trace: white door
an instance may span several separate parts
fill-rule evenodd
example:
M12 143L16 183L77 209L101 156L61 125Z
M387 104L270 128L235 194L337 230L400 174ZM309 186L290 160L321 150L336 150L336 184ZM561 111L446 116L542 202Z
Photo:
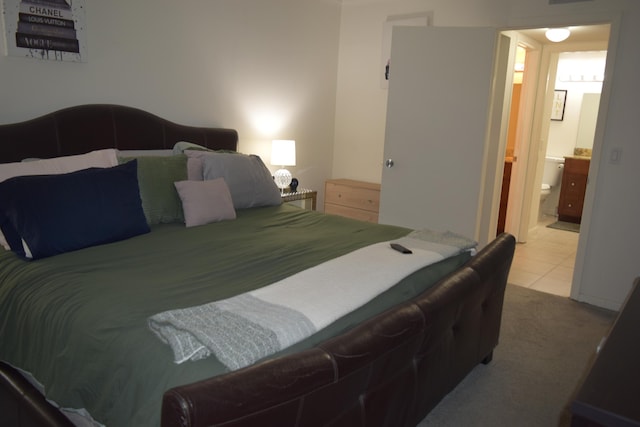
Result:
M398 27L393 34L383 169L381 190L380 223L400 225L417 229L450 230L478 239L481 245L495 235L499 197L499 183L496 177L501 176L506 143L505 126L501 126L504 104L504 81L495 81L494 76L506 76L506 60L499 59L504 55L508 56L508 40L506 48L499 47L505 43L494 28ZM494 64L504 63L504 72L494 73Z

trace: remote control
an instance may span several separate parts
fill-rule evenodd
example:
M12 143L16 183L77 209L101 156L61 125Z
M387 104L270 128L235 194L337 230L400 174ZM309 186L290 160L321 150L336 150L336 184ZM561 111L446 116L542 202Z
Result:
M412 251L409 249L397 243L391 243L391 247L395 250L400 252L404 254L412 254Z

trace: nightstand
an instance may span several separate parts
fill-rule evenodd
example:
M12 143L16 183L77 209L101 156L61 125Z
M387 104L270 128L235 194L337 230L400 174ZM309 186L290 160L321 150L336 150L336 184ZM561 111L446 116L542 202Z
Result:
M308 189L299 189L295 192L286 192L281 196L283 202L289 202L302 201L302 207L308 208L307 201L310 201L311 206L311 210L316 210L317 198L317 191L312 190Z

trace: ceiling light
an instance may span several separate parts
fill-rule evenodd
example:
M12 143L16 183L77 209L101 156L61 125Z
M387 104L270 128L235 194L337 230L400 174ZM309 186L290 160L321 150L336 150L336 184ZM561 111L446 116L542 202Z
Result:
M569 37L571 31L567 28L553 28L548 30L547 30L545 34L546 38L552 42L561 42L565 40Z

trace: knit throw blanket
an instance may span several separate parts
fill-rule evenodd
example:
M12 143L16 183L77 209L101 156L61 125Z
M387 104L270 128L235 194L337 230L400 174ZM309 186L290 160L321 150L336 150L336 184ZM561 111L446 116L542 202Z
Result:
M476 242L455 235L453 240L442 234L422 231L394 241L412 250L413 254L403 254L391 248L389 241L370 245L303 271L265 287L227 299L187 308L163 312L149 317L149 327L161 340L172 347L175 363L205 358L213 354L230 370L242 368L302 340L371 300L410 274L424 267L474 247ZM425 241L432 238L436 243Z

